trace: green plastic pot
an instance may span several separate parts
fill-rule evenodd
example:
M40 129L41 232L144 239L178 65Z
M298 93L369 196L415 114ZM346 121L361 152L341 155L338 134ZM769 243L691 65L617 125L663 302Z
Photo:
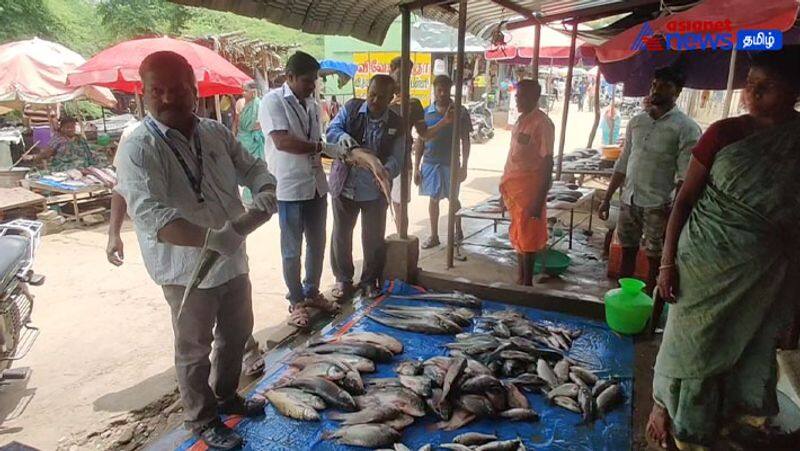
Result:
M645 329L648 320L652 314L654 304L653 299L642 291L646 284L640 280L632 278L623 278L619 280L620 288L610 290L604 295L606 321L610 328L617 332L630 335L640 333Z
M570 257L564 253L553 249L547 249L546 266L545 273L551 276L557 276L563 274L568 268L571 262ZM538 274L542 272L542 268L545 258L541 253L537 253L534 265L534 273Z

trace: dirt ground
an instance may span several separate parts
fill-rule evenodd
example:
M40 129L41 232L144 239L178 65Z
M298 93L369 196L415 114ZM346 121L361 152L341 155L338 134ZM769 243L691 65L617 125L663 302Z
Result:
M175 381L172 358L172 336L168 308L159 289L149 278L144 268L132 228L127 222L123 230L126 260L120 269L106 263L104 252L107 225L90 228L76 228L43 238L36 260L36 270L48 277L44 286L32 288L36 298L33 319L42 332L31 352L14 366L31 368L29 380L0 388L0 445L15 441L41 449L86 449L73 444L92 433L98 438L90 447L122 448L114 444L121 435L145 434L144 430L115 430L115 436L99 437L112 425L126 423L131 412L149 405L152 411L168 414L178 407L174 402ZM284 322L287 306L281 271L278 224L273 220L248 237L255 316L255 336L261 341ZM473 146L469 177L461 189L461 204L471 205L497 193L497 183L504 164L510 139L510 132L498 130L495 138L487 144ZM593 113L571 113L566 149L583 147L593 119ZM410 209L410 232L422 238L428 236L427 199L413 194ZM441 250L422 252L422 267L438 270L444 259ZM500 274L512 273L509 260L486 262ZM439 235L445 236L447 203L443 201ZM333 283L327 260L322 285L327 286ZM354 255L361 255L360 242L354 244ZM550 114L558 128L559 111ZM467 234L481 226L467 224ZM464 264L453 271L467 270ZM391 224L386 234L395 232ZM333 223L329 212L328 228Z

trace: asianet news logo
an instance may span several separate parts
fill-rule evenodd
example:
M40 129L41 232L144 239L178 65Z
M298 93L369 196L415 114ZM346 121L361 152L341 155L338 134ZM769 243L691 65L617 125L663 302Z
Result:
M633 50L663 51L667 49L678 50L693 50L712 49L730 50L734 48L738 50L781 50L783 34L780 30L741 30L734 32L730 20L718 21L703 21L673 20L666 23L666 32L656 34L648 22L644 23L631 48Z

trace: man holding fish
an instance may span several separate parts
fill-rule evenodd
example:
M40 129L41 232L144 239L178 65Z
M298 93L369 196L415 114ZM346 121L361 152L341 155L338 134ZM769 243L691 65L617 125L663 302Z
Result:
M386 214L389 203L390 180L399 175L404 160L403 119L388 107L394 96L395 82L390 76L379 74L370 80L366 99L351 99L333 120L327 132L327 142L339 142L352 149L359 148L377 156L382 166L378 168L355 167L342 159L334 161L329 182L332 196L334 221L332 237L331 256L332 269L336 280L335 294L343 296L353 291L354 266L352 252L353 230L360 214L362 219L362 243L364 260L359 287L365 297L375 297L380 291L379 283L381 279L385 260L385 242Z

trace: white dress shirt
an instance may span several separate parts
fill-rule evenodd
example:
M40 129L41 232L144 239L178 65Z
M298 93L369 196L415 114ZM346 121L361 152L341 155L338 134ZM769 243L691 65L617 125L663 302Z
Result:
M265 162L252 157L222 123L207 119L198 119L195 136L199 136L203 158L201 193L204 200L200 202L184 170L166 142L143 124L135 129L121 146L116 159L118 182L116 191L126 199L129 215L133 220L145 265L152 279L159 285L187 285L200 255L200 248L174 245L158 241L157 233L175 219L181 218L201 227L220 228L229 220L237 219L245 210L239 196L239 185L247 186L254 192L258 192L266 185L275 185L275 179L270 173ZM245 249L244 245L231 257L221 257L199 288L213 288L249 271ZM152 119L161 132L174 146L183 158L192 174L197 178L199 169L194 137L188 141L180 132Z
M286 131L291 135L304 141L316 143L321 141L320 122L320 108L312 97L306 98L304 108L286 83L282 87L272 90L262 98L259 113L259 119L265 138L265 157L270 168L277 178L277 198L281 201L299 201L313 199L316 195L325 196L328 191L328 186L321 162L319 153L297 155L277 149L270 133L280 131Z

